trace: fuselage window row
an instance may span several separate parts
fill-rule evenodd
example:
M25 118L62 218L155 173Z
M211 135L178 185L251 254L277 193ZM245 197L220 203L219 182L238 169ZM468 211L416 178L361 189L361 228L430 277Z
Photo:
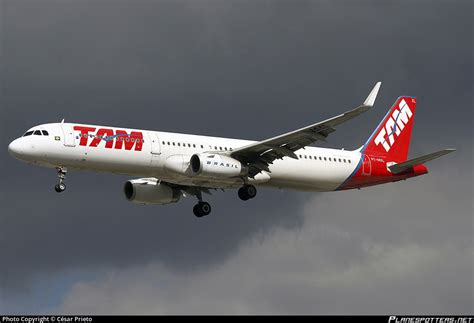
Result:
M300 159L309 159L317 161L317 160L324 161L322 160L327 161L343 163L351 163L351 160L349 159L338 158L307 155L300 155L302 154L298 155ZM184 147L193 148L197 148L196 144L175 142L163 141L162 142L163 145ZM216 150L225 151L233 151L233 149L229 147L214 146L209 146L212 150L212 147ZM204 149L204 145L200 145L201 149Z
M323 161L328 161L344 163L351 163L351 160L349 159L334 158L328 157L315 156L307 155L298 155L300 159L308 159L315 160L315 161L319 159L320 161L325 160Z
M176 142L162 141L162 144L165 145L171 146L175 146L177 145L179 147L197 148L196 144L184 143ZM215 151L216 150L227 151L233 151L233 149L229 147L220 147L214 146ZM204 149L204 145L200 144L201 149ZM212 149L212 146L209 147Z

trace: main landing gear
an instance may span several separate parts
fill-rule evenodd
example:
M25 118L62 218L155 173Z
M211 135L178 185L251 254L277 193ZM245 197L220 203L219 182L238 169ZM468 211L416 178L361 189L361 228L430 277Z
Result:
M64 182L66 176L67 170L66 168L61 167L57 167L58 176L59 180L58 184L55 185L55 191L59 193L64 191L66 188L66 186Z
M196 217L202 217L210 214L211 210L211 207L209 203L202 200L202 194L200 190L196 194L199 202L193 207L193 212ZM257 190L254 185L246 184L238 190L238 195L241 199L245 201L256 197L257 193Z
M209 215L211 211L211 207L209 203L202 200L202 194L200 190L199 190L197 194L198 199L199 201L193 208L193 212L195 216L200 218L201 217Z
M251 199L255 197L257 193L255 186L247 184L246 184L238 190L238 195L240 199L245 201Z

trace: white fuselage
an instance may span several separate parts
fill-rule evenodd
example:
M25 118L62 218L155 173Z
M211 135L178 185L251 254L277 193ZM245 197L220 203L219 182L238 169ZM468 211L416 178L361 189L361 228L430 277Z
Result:
M246 179L238 177L226 178L205 178L195 177L170 171L166 166L168 161L182 158L184 165L189 165L189 160L192 155L198 153L227 153L240 147L248 145L255 141L195 135L90 125L63 123L52 123L34 127L28 131L44 130L42 134L33 134L21 137L12 142L9 148L13 155L27 162L48 167L65 167L72 169L122 174L143 177L154 177L170 183L183 185L216 188L240 187ZM259 185L310 191L335 191L356 169L361 159L361 152L311 147L306 147L295 152L299 159L285 158L273 162L269 168L271 172L262 172L247 182ZM133 137L121 136L121 132L129 134L135 132L141 134L141 148L136 150L138 142L131 142ZM86 134L76 129L78 127L87 127L95 130ZM97 131L103 129L102 133Z

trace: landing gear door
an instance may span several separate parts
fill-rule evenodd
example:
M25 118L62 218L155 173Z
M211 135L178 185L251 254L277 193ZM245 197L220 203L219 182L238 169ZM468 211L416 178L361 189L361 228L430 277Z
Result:
M61 124L62 132L63 132L64 142L63 140L64 146L75 147L76 145L75 140L75 136L74 131L72 125L65 124Z
M151 145L151 154L156 155L162 154L161 153L161 148L158 136L157 135L155 132L149 132L150 141Z

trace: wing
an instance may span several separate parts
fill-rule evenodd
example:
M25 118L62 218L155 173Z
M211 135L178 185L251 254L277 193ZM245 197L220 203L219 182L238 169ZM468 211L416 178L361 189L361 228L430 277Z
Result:
M325 141L328 135L336 130L334 127L355 117L369 110L373 105L382 82L377 82L364 103L356 108L334 117L291 132L236 149L229 155L249 166L249 176L253 177L262 171L270 172L268 165L272 164L274 160L288 157L298 159L297 155L293 152L312 144L318 140Z

